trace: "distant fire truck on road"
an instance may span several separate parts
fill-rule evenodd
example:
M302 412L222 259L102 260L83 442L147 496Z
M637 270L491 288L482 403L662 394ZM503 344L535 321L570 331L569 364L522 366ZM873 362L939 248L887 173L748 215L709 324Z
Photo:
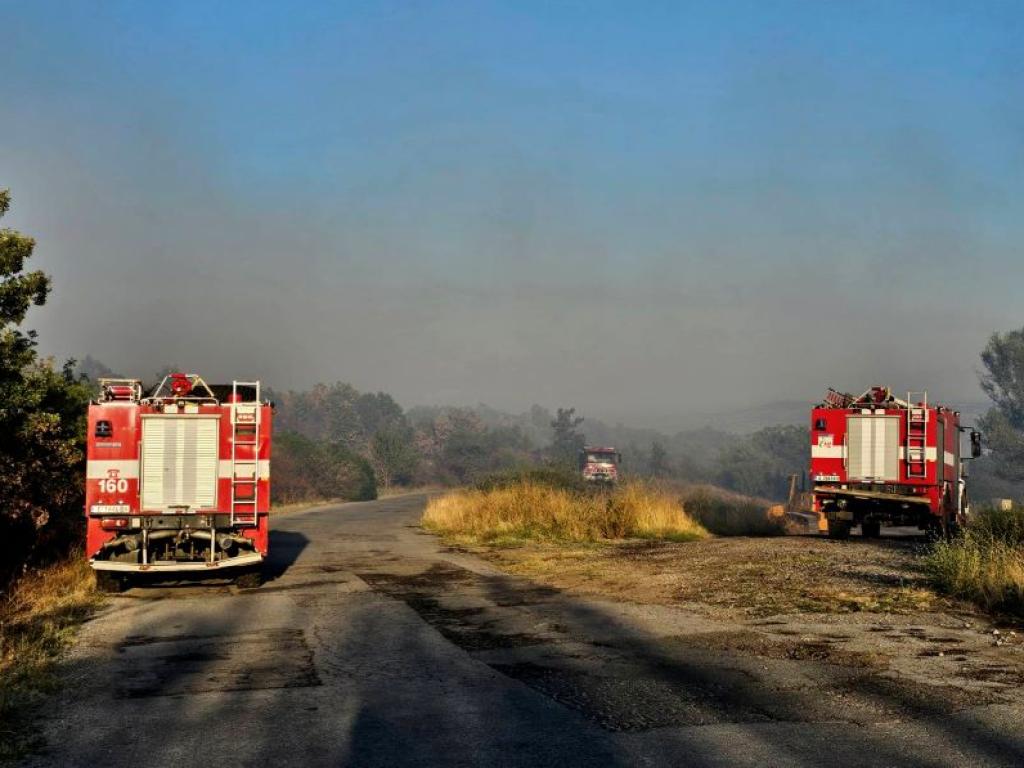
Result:
M981 455L981 434L960 425L960 412L928 401L927 393L909 393L905 401L895 397L887 387L874 387L858 397L830 390L824 401L811 411L811 476L814 510L831 538L847 538L852 527L859 524L864 537L878 537L882 525L911 525L933 534L950 533L965 520L969 511L960 433L970 431L970 459Z
M101 590L120 591L138 574L158 574L172 578L185 573L235 576L241 586L257 586L268 549L269 492L272 406L261 399L260 382L241 382L211 387L197 374L175 373L166 376L150 395L144 395L140 381L129 379L100 379L100 395L88 408L86 490L87 554Z
M621 454L612 447L585 446L579 453L579 469L584 480L590 482L611 484L618 481L618 469L621 462Z

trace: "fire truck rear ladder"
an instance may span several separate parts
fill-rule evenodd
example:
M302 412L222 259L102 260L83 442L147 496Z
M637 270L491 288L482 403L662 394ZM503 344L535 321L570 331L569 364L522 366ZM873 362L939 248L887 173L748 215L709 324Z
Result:
M907 399L908 412L905 450L906 454L906 470L908 478L924 478L927 474L927 431L928 417L927 392L909 392ZM915 399L915 395L919 395L920 399Z
M258 509L259 453L260 433L260 382L233 381L231 404L232 440L231 457L231 525L252 526L257 525ZM240 402L239 388L253 388L255 392L254 402Z

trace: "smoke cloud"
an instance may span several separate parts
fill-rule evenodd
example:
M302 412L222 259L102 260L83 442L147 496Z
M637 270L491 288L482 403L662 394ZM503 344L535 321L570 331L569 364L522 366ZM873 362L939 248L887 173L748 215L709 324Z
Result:
M981 399L974 369L988 333L1020 326L1022 211L1022 75L1014 45L1022 12L999 4L965 18L930 10L795 5L780 15L750 4L699 13L670 8L640 16L606 9L444 5L440 8L311 6L300 12L226 5L64 7L33 4L6 10L9 45L0 54L0 184L11 188L15 202L6 223L38 238L36 264L54 276L52 301L29 317L48 352L62 357L92 355L123 372L144 375L172 361L213 379L258 377L281 390L341 378L362 389L390 391L405 405L477 403L524 411L533 402L574 405L585 414L655 426L681 426L701 415L778 400L815 399L829 385L856 391L878 382L956 402Z

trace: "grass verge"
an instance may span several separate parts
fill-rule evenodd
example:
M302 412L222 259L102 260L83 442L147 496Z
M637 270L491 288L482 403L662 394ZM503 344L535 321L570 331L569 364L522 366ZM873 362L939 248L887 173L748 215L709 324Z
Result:
M595 542L621 540L631 538L688 541L705 538L708 534L704 527L687 515L675 495L642 481L625 482L610 490L573 490L528 481L455 491L430 500L421 521L425 528L461 543L498 545L529 541L568 542Z
M1024 510L1019 506L1010 510L985 509L966 528L961 535L951 540L938 542L926 560L926 567L935 585L944 592L973 602L988 610L1024 617Z
M40 746L38 733L32 725L35 713L44 696L57 688L58 680L56 672L58 660L73 638L78 627L102 600L95 590L91 570L83 557L72 557L66 561L26 575L0 597L0 762L11 761Z

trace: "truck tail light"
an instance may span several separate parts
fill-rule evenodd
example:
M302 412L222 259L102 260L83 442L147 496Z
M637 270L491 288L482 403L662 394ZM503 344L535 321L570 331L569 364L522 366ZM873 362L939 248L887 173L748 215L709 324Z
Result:
M117 518L109 517L103 519L101 522L101 528L105 530L119 530L128 528L129 524L128 518Z

